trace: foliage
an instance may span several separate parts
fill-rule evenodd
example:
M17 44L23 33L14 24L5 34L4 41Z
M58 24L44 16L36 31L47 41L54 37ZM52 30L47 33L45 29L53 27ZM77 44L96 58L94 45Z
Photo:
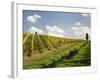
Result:
M89 66L90 64L90 41L83 40L79 39L74 39L62 38L58 37L50 36L39 34L32 34L25 32L23 35L24 42L23 47L23 53L24 57L23 62L24 62L23 67L25 69L40 68L44 68L59 67L66 67L83 66ZM29 56L31 57L28 57Z

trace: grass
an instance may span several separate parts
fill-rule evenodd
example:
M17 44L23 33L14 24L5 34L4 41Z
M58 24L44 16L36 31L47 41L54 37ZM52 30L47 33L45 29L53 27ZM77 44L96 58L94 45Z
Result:
M34 69L45 68L62 67L68 67L85 66L89 66L91 64L90 61L90 42L85 40L77 39L73 39L63 38L55 37L51 36L41 35L40 34L35 36L34 34L30 39L29 35L30 37L29 33L25 33L24 38L25 40L24 41L23 58L23 69ZM31 56L27 56L27 54L29 54L30 52ZM40 52L40 48L41 50L43 52Z
M90 43L87 43L85 46L80 48L76 55L69 59L63 60L58 64L57 63L55 67L71 67L84 66L90 66L91 64L91 58L90 54L91 56L90 51Z
M56 61L59 61L63 56L68 55L70 50L73 50L73 48L78 47L79 45L82 45L83 42L82 43L70 43L69 45L61 47L59 49L56 50L55 48L54 50L51 51L47 51L45 53L42 53L42 54L37 54L32 56L31 58L29 56L28 59L25 59L25 60L30 60L29 62L26 61L26 64L24 66L25 69L32 69L32 68L42 68L47 66L48 67L50 64L55 63ZM76 44L78 44L78 46ZM30 63L31 62L31 63ZM28 64L27 64L28 63Z

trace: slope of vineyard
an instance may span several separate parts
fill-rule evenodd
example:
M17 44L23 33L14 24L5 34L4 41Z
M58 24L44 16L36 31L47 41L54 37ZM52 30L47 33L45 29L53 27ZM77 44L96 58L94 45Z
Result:
M62 59L56 63L52 64L52 67L70 67L83 66L90 66L91 62L90 49L90 42L85 44L81 47L77 48L78 49L74 51L74 55L75 53L76 55L70 57L68 56L69 57L66 56Z
M27 32L24 32L23 37L23 68L25 69L44 68L61 67L66 67L83 66L89 66L91 64L90 61L90 41L83 40L79 39L75 39L63 38L58 37L50 36L39 34L35 33L37 34L31 34Z

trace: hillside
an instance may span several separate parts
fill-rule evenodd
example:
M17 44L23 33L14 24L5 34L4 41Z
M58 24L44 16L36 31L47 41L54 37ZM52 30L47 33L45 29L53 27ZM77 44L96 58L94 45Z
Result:
M23 68L26 69L42 68L46 68L61 67L69 67L86 66L90 66L91 63L90 58L90 41L78 39L61 38L59 37L49 36L36 33L34 35L29 33L30 32L24 32L23 35L23 59L24 57L23 62Z

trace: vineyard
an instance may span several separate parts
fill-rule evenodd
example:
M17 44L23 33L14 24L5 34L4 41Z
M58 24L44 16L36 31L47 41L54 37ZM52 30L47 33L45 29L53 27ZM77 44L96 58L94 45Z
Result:
M24 32L23 35L23 69L33 69L44 68L48 68L65 67L73 67L86 66L90 66L91 64L91 44L90 44L91 42L87 40L77 39L62 38L58 37L43 35L44 34L39 34L36 32L35 34L31 34L28 32Z

